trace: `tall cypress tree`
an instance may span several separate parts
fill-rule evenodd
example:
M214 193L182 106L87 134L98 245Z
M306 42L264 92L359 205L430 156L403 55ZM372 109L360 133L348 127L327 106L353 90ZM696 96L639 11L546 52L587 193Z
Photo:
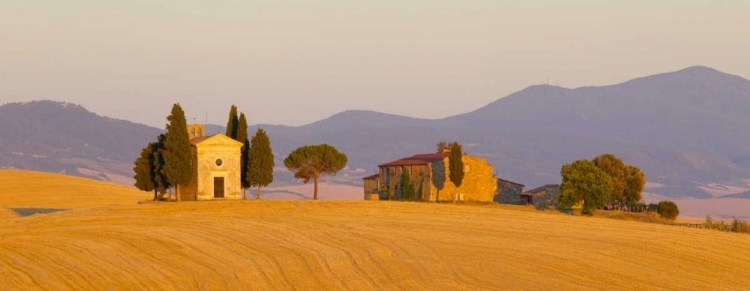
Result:
M454 142L450 144L449 163L449 171L450 173L449 178L452 183L458 188L462 185L462 181L464 177L464 165L462 159L463 154L462 151L462 146L458 142Z
M164 166L163 171L166 177L167 182L171 185L183 184L189 182L191 178L192 165L191 156L191 145L189 139L187 128L187 124L184 112L179 103L173 105L171 113L167 118L169 122L166 127L167 131L163 152Z
M245 116L244 113L240 113L240 115L236 132L236 137L233 138L241 143L245 143L243 142L248 139L247 125L247 121Z
M243 194L243 200L246 196L246 189L250 187L250 185L247 181L247 176L249 153L249 145L247 129L247 121L245 115L241 112L240 114L237 132L236 140L243 143L243 145L241 148L241 166L240 168L241 172L240 183L242 188Z
M237 108L235 105L231 105L230 111L227 124L226 131L226 135L234 139L238 138L237 137L238 130L239 126L239 121L237 113Z
M250 186L257 186L257 190L256 199L260 199L261 188L266 186L273 182L273 178L274 158L270 143L270 140L266 133L263 129L259 128L258 129L252 138L248 155L249 159L246 180Z
M166 138L166 134L160 134L157 139L157 142L151 144L153 157L152 162L152 166L154 170L154 180L155 190L163 194L167 192L165 191L171 186L167 179L165 172L166 164L165 165L164 155Z
M243 189L243 200L246 196L246 190L252 186L248 180L249 168L250 159L249 155L249 151L251 146L250 141L246 139L242 148L241 149L241 186Z

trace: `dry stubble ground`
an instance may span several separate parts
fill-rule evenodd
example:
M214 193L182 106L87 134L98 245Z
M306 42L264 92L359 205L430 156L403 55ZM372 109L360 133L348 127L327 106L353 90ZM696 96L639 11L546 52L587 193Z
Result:
M147 193L118 192L121 188L107 188L118 195L93 192L78 197L75 187L92 190L106 185L91 186L89 179L71 183L68 178L43 176L47 183L60 183L69 199L58 200L54 192L35 193L25 189L42 206L74 209L68 211L0 221L0 290L315 290L338 289L372 290L750 290L750 254L748 250L749 235L609 219L572 216L551 212L537 212L530 208L495 205L460 205L402 202L336 201L228 201L135 204L135 200L150 197ZM3 207L10 201L23 206L40 206L18 198L7 198L14 193L0 191ZM93 195L87 202L80 200Z
M518 289L611 290L745 290L750 287L750 258L747 235L607 219L578 217L530 211L513 207L392 202L239 201L235 202L195 202L134 205L74 210L0 222L0 289L109 290L311 290L334 289L372 290L446 290L469 289L500 290Z

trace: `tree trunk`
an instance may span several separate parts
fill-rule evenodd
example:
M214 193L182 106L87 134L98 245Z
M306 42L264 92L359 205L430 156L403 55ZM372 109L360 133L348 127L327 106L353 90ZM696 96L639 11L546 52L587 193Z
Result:
M313 178L314 182L314 195L313 200L317 200L318 188L318 181L317 177L315 177Z
M156 201L157 199L157 190L158 192L157 188L154 188L154 196L153 201Z
M261 186L259 185L258 184L257 189L256 199L260 199L261 191Z

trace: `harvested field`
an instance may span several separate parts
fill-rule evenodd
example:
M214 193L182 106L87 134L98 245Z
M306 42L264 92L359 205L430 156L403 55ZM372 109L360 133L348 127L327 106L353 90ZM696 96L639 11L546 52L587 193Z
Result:
M549 212L538 212L525 207L490 205L460 205L400 202L334 201L250 201L161 203L72 210L0 222L0 289L93 290L296 290L352 289L357 290L450 290L473 289L496 290L520 289L527 290L740 290L750 288L750 255L747 251L748 235L609 219L571 216Z
M136 204L138 200L153 198L152 194L138 190L134 187L127 187L115 184L84 178L52 173L16 170L0 170L0 220L20 217L16 213L7 208L42 208L75 209L113 205Z

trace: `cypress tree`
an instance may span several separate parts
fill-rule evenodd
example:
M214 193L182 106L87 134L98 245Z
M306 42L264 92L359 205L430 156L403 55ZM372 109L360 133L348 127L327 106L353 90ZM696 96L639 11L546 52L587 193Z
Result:
M245 113L240 113L240 115L236 132L236 136L234 139L240 142L243 142L248 139L247 122L246 118L244 114Z
M260 199L261 188L266 186L273 182L273 178L274 158L270 143L270 140L266 133L263 129L259 128L258 129L252 139L249 149L247 171L246 177L247 183L251 186L257 186L256 199Z
M239 121L237 131L237 137L234 139L244 144L241 148L241 161L240 170L241 174L240 181L243 193L243 200L245 197L246 189L250 187L249 183L247 181L247 177L249 146L247 127L247 121L244 113L240 113Z
M248 181L249 164L250 162L249 151L251 146L249 140L245 139L244 144L241 148L241 186L243 189L243 200L246 196L246 190L252 185Z
M236 139L237 137L237 132L239 125L239 121L237 113L237 107L233 104L230 109L226 130L226 135L231 138Z
M178 103L173 105L171 113L168 118L167 131L163 151L164 167L163 172L169 185L176 185L190 182L192 169L191 152L191 145L189 139L184 111Z
M464 165L462 159L463 154L462 151L462 146L457 142L453 142L450 147L449 160L449 166L450 174L449 178L452 183L458 188L462 185L462 181L464 177Z
M154 158L153 147L150 142L149 145L143 148L139 157L134 161L135 185L137 189L144 191L154 191L154 201L157 197L157 193L155 185L155 170L152 163Z
M166 165L164 159L164 155L166 136L165 134L160 134L157 139L157 142L151 144L153 157L152 162L152 166L154 170L154 183L156 190L163 194L171 186L166 177L165 172Z

